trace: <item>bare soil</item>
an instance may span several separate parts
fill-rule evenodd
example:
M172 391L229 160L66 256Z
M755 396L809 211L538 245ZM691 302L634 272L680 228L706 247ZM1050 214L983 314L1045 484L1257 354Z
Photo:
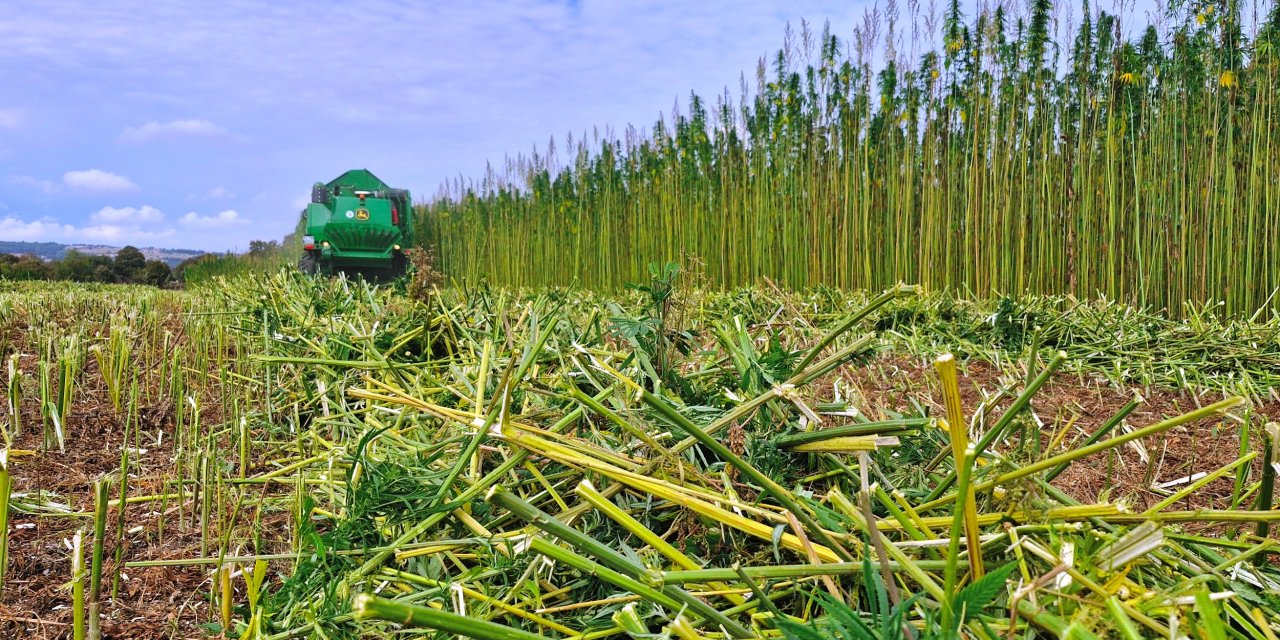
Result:
M70 541L77 529L85 530L85 567L92 551L88 543L93 525L92 480L119 469L124 438L123 422L107 399L105 389L86 386L77 390L78 401L65 425L66 452L45 451L39 412L24 413L24 428L13 449L32 452L12 458L11 471L14 495L44 490L82 516L33 516L13 511L11 516L10 560L0 605L0 638L71 638ZM102 608L103 638L208 638L198 624L208 620L209 575L202 567L158 567L123 571L117 596ZM198 557L201 536L188 499L183 520L173 500L167 504L162 536L158 501L127 506L124 560ZM163 402L139 409L139 449L131 452L129 490L131 497L162 494L162 473L171 470L172 410ZM103 599L111 595L115 563L117 509L110 509L104 545ZM81 377L86 381L100 380L91 362ZM154 446L158 434L163 434L163 446ZM119 497L114 488L111 499Z
M1152 486L1216 470L1240 458L1239 424L1211 418L1174 428L1160 437L1148 438L1073 462L1052 484L1083 503L1123 501L1132 511L1140 512L1166 498ZM1034 397L1029 409L1044 427L1039 433L1041 455L1052 455L1076 448L1137 394L1142 401L1107 438L1144 427L1223 399L1221 395L1196 395L1163 388L1118 388L1102 378L1058 371ZM843 372L844 384L855 392L868 412L912 412L911 400L930 407L934 415L942 415L941 394L931 361L890 354L873 367L849 368ZM1014 393L1021 390L1025 371L1015 379L1007 362L1002 368L986 361L961 362L961 402L968 417L997 390L1014 383ZM1230 509L1235 477L1229 474L1198 489L1170 509ZM1251 429L1258 433L1266 422L1280 420L1280 403L1270 402L1252 408ZM1012 396L997 404L989 414L993 422L1012 401ZM1255 479L1261 471L1261 459L1253 460L1251 472ZM1055 430L1071 421L1071 427L1061 438ZM1166 490L1175 492L1186 484L1177 484ZM1060 441L1051 452L1047 447L1055 440Z

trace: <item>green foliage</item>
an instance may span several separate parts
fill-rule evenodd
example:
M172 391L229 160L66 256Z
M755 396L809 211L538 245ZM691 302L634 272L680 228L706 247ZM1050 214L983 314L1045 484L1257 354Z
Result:
M49 264L34 256L27 255L21 256L9 254L0 254L0 279L21 280L42 280L49 279L53 272Z
M1006 593L1008 578L1017 567L1017 563L1009 563L993 571L988 573L978 580L962 588L956 595L952 602L952 609L957 612L957 621L962 626L965 621L976 618L977 614L996 601L997 597Z
M613 333L637 346L638 354L652 368L655 382L673 382L668 364L672 356L671 351L676 348L680 339L679 328L670 326L670 319L680 266L675 263L649 263L649 280L644 283L628 283L627 287L643 293L645 301L645 315L635 318L618 315L610 318Z
M167 264L159 260L148 260L139 274L137 274L135 281L140 283L158 287L162 287L169 283L172 278L172 273Z
M1029 330L1033 330L1038 323L1035 314L1020 308L1017 300L1010 296L1004 296L999 301L990 321L993 336L997 340L999 345L1010 350L1020 350L1027 342Z
M295 267L302 252L302 237L305 233L305 210L300 213L293 232L285 236L281 241L267 240L252 240L247 253L239 254L230 252L205 254L185 260L175 268L174 278L187 285L198 285L210 282L219 277L229 277L248 274L273 272L285 267Z
M343 520L327 531L321 531L309 515L314 507L314 500L309 496L304 498L302 513L309 516L301 520L297 535L305 552L295 570L276 591L264 594L263 605L266 610L284 612L297 609L324 621L326 630L335 633L334 626L330 621L348 609L346 600L338 596L340 577L357 563L349 557L330 552L359 549L377 539L375 523L364 518ZM280 616L278 624L298 624L287 616Z
M865 591L865 610L868 619L864 621L860 612L826 593L817 593L813 596L820 604L825 615L824 619L811 621L807 626L788 620L778 620L778 626L787 640L815 640L837 638L844 640L912 640L916 637L924 639L948 637L939 632L931 616L927 616L924 632L917 636L908 631L905 626L907 615L920 597L914 596L891 606L883 578L867 556L862 560Z
M865 610L861 612L825 593L815 593L814 597L820 604L825 616L806 625L782 619L778 626L787 640L811 640L837 638L844 640L911 640L916 637L925 640L957 640L963 636L960 630L967 621L976 620L980 612L1001 602L1000 596L1006 592L1008 579L1017 566L1016 562L1007 564L960 590L953 599L952 606L960 614L956 629L943 629L931 612L923 615L924 628L908 632L905 622L909 611L915 606L919 596L911 597L891 607L882 576L868 557L863 559Z
M73 250L67 252L65 256L54 264L54 278L79 282L115 282L117 276L114 271L112 259L106 256L84 254Z
M206 254L188 259L179 264L175 271L175 277L185 284L194 285L208 282L219 277L232 277L252 273L263 273L275 271L282 267L293 266L296 261L296 253L291 254L289 250L279 247L275 247L255 253L237 254L232 253L218 254Z
M146 265L146 258L140 250L132 246L126 246L118 251L113 262L113 267L119 279L124 282L134 282Z

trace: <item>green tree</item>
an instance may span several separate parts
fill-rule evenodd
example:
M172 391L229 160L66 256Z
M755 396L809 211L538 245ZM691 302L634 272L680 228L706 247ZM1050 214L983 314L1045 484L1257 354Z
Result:
M94 282L111 283L119 282L116 271L111 266L99 264L95 268L93 275L86 281Z
M164 287L172 278L172 274L168 265L162 261L158 260L147 260L137 281L138 282L158 287Z
M0 278L12 278L11 274L13 266L18 260L18 256L13 254L4 253L0 253Z
M49 278L51 271L49 264L34 255L27 255L17 256L3 253L0 257L0 277L16 280L41 280Z
M62 259L54 264L52 277L59 280L66 280L78 282L87 282L92 280L97 266L94 261L95 256L91 256L74 250L68 250Z
M119 251L115 257L114 266L115 273L122 282L136 282L146 265L147 260L140 250L132 246L126 246Z
M252 240L249 245L249 253L252 255L260 255L270 253L280 249L280 243L276 241Z

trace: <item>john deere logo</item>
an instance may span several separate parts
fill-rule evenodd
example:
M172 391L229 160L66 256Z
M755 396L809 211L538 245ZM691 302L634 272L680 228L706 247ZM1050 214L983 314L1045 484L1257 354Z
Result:
M369 212L365 209L360 209L356 211L355 218L362 221L369 219Z

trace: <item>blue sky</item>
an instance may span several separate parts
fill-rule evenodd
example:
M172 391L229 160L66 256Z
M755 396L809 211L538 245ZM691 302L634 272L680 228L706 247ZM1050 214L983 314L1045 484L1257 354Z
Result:
M393 186L410 188L419 199L434 193L445 178L482 175L487 161L501 167L503 158L597 126L622 132L629 123L646 128L692 90L706 97L737 85L741 72L752 77L757 60L779 48L787 24L830 22L835 33L847 39L873 4L859 0L768 2L665 1L623 2L415 2L404 0L353 2L144 1L7 1L0 27L0 239L224 250L244 249L252 238L278 239L291 230L314 181L331 179L348 168L367 167Z

